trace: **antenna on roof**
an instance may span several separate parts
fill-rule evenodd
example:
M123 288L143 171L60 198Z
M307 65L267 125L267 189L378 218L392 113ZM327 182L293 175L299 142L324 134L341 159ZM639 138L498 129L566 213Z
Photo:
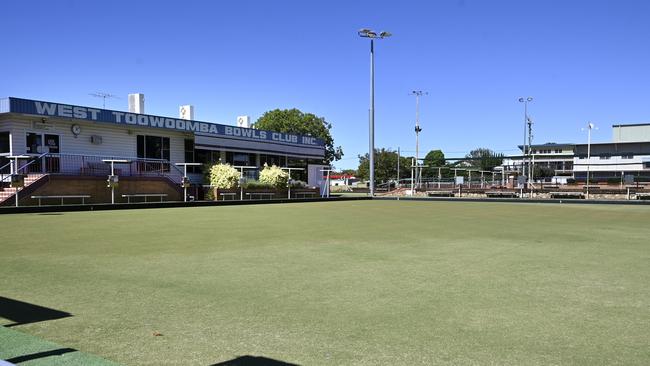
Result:
M109 93L101 92L98 92L94 93L89 93L89 95L95 97L104 99L103 100L103 109L105 109L105 104L106 98L114 98L119 99L119 97L115 95Z

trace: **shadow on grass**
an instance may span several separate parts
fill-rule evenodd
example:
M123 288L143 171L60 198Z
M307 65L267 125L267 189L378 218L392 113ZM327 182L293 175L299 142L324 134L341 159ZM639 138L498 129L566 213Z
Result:
M4 326L8 327L44 321L64 318L72 316L70 313L37 305L16 300L0 296L0 317L13 321L14 323L6 325Z
M241 356L231 360L211 365L212 366L299 366L299 365L276 360L264 357L245 355L247 356Z
M59 356L67 353L74 352L78 350L70 348L61 348L53 350L34 353L33 354L23 355L11 358L6 360L7 362L14 363L20 363L37 359L42 358L53 356Z

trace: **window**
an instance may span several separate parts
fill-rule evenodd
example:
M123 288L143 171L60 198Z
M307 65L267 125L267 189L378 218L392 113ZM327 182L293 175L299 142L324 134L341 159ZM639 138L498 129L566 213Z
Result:
M168 137L141 135L137 135L137 152L138 158L170 160L170 141ZM146 171L170 171L169 163L151 162L143 162L139 164L139 169Z
M189 163L194 163L195 159L194 140L192 139L184 139L184 162ZM200 167L194 166L187 166L187 173L201 173Z
M555 153L562 153L562 150L561 149L557 149L556 148Z
M137 154L139 158L154 159L159 159L170 160L170 141L168 137L137 135Z
M10 137L9 132L0 132L0 153L10 153Z
M635 156L633 154L629 153L623 153L621 156L622 159L631 159Z
M0 132L0 153L5 154L10 154L10 141L9 132ZM9 159L3 156L0 156L0 168L5 167L0 170L0 174L6 174L10 173L10 166L8 165L10 161Z
M237 166L253 166L256 162L256 158L255 154L242 153L238 152L226 152L226 162L232 165Z
M29 154L37 154L41 152L42 142L42 136L41 134L33 133L27 133L26 138L26 153Z
M270 166L275 165L280 167L284 166L283 161L284 163L284 157L276 155L271 155L261 154L260 157L260 164L263 166L265 163Z
M601 155L600 158L600 160L608 160L612 157L609 155Z

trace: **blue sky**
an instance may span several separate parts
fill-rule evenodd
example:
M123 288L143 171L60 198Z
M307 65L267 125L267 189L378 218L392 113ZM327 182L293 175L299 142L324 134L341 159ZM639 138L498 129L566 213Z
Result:
M195 119L233 124L237 115L251 115L254 121L265 111L276 108L296 108L322 116L332 123L335 143L344 147L345 158L334 165L339 168L357 167L357 155L367 152L369 83L369 43L355 32L364 27L393 32L393 37L376 43L376 147L400 148L408 154L414 154L415 99L407 94L413 90L429 91L421 100L421 152L439 148L449 156L459 156L478 146L513 154L523 138L523 105L516 100L520 96L533 96L528 112L535 122L534 143L587 141L581 129L590 120L601 128L593 134L593 141L610 141L612 124L650 122L650 1L488 1L466 0L412 1L185 1L179 2L113 1L20 1L3 2L0 95L100 106L102 101L87 94L98 90L122 96L106 102L109 109L126 109L128 92L143 92L146 96L146 113L177 116L179 104L195 104Z

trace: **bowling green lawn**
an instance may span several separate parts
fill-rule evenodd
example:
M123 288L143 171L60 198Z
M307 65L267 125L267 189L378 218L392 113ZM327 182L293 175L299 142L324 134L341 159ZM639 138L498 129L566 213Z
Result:
M245 364L246 359L256 364L341 365L647 365L650 361L650 206L459 202L373 201L356 201L4 215L0 216L0 305L0 359L29 360L29 365L86 364L160 365ZM7 305L26 303L71 315L66 317L17 321ZM26 307L23 316L37 316Z

